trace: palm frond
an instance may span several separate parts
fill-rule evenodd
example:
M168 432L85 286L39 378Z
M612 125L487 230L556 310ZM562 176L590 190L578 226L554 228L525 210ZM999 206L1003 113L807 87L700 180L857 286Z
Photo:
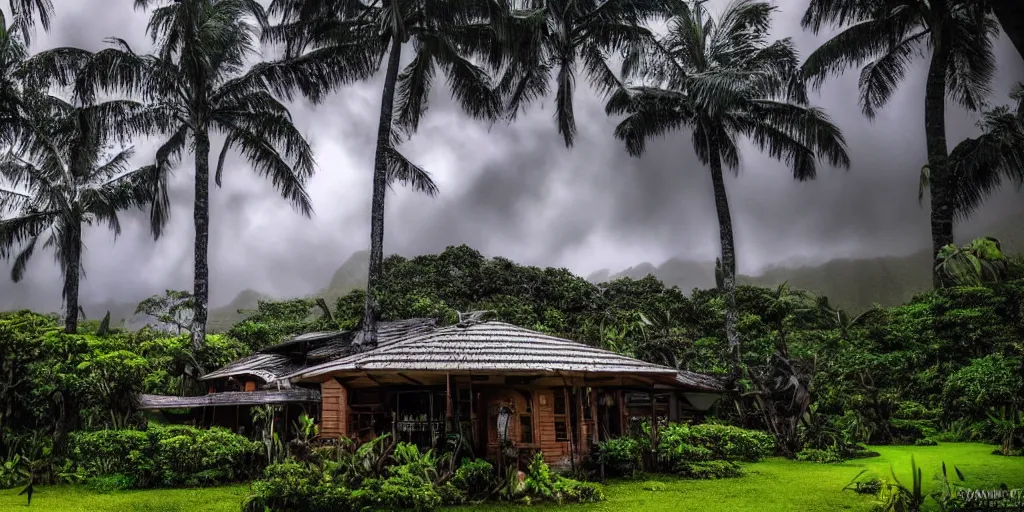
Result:
M395 123L397 127L412 132L417 130L422 116L427 110L427 101L435 72L435 47L433 38L426 41L417 45L414 58L399 75L397 79L396 90Z
M815 89L819 89L827 78L840 74L849 68L880 57L892 52L913 36L924 37L919 33L930 34L930 31L914 24L915 18L900 10L901 15L862 20L845 28L820 46L807 57L802 68L802 73ZM896 55L904 55L907 49L896 50ZM915 37L912 42L920 41Z
M920 56L921 46L930 35L928 31L920 31L909 36L890 48L873 61L868 63L862 70L859 78L860 102L864 114L869 118L873 118L878 108L885 106L905 77L914 57Z
M387 166L388 178L388 183L400 182L411 187L418 192L424 193L431 197L436 196L439 191L437 186L428 172L422 168L414 164L398 151L389 145L385 150L385 162Z
M958 218L965 219L975 212L991 194L1001 186L1004 180L1015 182L1019 187L1024 185L1024 120L1007 106L1001 106L984 113L982 120L979 124L985 132L977 137L967 139L956 145L950 155L951 170L953 178L954 210Z
M574 71L574 62L564 58L559 64L556 86L556 108L555 115L558 131L562 135L566 146L571 147L574 141L576 130L573 102L575 84Z
M486 120L497 120L503 112L502 100L499 92L492 82L486 71L469 60L445 38L439 34L432 37L421 34L419 38L420 45L429 45L433 47L432 53L438 65L443 71L453 98L459 103L463 110L475 119Z
M630 155L639 156L644 152L647 140L664 135L693 122L695 115L692 102L685 94L675 91L643 87L627 89L620 89L611 95L606 105L606 111L609 115L626 114L626 118L617 126L614 132L615 137L624 142Z
M285 199L289 200L297 211L307 217L312 216L312 203L305 190L304 185L313 171L311 151L303 152L292 136L295 132L289 120L284 120L270 116L233 116L221 115L217 121L222 130L230 134L232 146L241 152L259 175L270 178L273 185ZM287 159L290 155L296 159L296 163L292 165ZM284 148L283 154L278 149L278 144Z
M980 3L972 2L966 8L953 10L949 39L951 43L949 63L947 70L947 86L948 94L961 105L972 110L980 110L985 104L987 99L991 94L991 83L996 73L996 62L994 52L994 43L1000 33L1000 25L988 8Z

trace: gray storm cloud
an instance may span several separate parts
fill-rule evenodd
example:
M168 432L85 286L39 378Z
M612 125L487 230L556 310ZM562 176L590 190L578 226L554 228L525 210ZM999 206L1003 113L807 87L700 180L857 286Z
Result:
M602 268L620 269L646 260L657 263L672 257L706 260L716 257L718 232L708 173L695 159L688 134L680 131L652 144L644 158L631 158L611 134L617 121L604 115L603 104L580 79L575 102L580 135L573 150L565 149L554 127L552 97L537 103L512 124L474 122L461 114L438 79L427 116L418 133L400 150L432 172L442 191L437 198L422 197L398 186L388 197L385 251L409 255L439 251L448 245L465 243L490 255L502 255L524 263L568 267L583 274ZM908 253L928 246L928 212L917 203L917 176L925 160L923 125L923 64L918 67L882 114L871 123L862 116L856 101L856 71L827 83L816 100L845 131L853 161L850 171L822 168L814 182L795 183L786 167L745 148L739 176L727 178L742 273L754 273L770 265L821 262L829 259ZM318 173L307 186L316 210L313 219L302 218L236 155L228 159L222 188L212 190L210 255L213 304L223 304L246 287L277 296L299 295L321 288L347 256L368 246L369 191L380 90L380 79L344 88L320 106L295 102L292 114L317 151ZM115 241L109 232L97 227L86 235L84 302L134 301L167 288L191 287L191 158L186 156L173 181L174 209L166 237L155 243L149 238L143 213L125 214L123 235ZM125 38L139 51L147 48L146 13L133 11L130 2L103 0L54 0L59 15L51 34L38 33L34 50L71 45L97 50L110 35ZM9 284L6 265L0 286L0 309L18 306L54 309L59 306L59 273L46 254L39 253L23 283ZM775 36L793 38L805 56L823 39L799 29L804 2L777 2L785 8L775 15ZM1000 73L995 83L993 102L1003 102L1011 84L1024 77L1024 65L1005 38L997 46ZM1020 210L1020 196L1008 189L998 194L971 224L982 225ZM948 115L950 142L975 134L975 117L952 108ZM139 164L151 157L157 141L137 142Z

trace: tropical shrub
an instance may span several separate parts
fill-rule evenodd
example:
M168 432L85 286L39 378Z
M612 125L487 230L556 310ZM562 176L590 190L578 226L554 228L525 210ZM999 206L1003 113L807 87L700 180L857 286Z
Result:
M598 446L595 457L598 463L605 465L606 472L611 476L632 477L643 470L642 443L633 437L621 437L602 442Z
M811 449L805 449L796 454L796 460L830 464L837 463L843 463L845 459L842 453L837 449L832 449L826 450L809 448Z
M773 436L765 432L745 429L729 425L707 423L695 425L680 424L668 424L659 433L659 454L667 454L693 460L734 460L755 462L772 455L776 442Z
M98 478L94 485L104 488L193 487L215 485L246 480L256 475L262 467L262 445L222 428L203 429L185 426L163 426L151 424L147 430L106 430L72 433L68 456L71 462L71 471L81 478L92 480Z
M478 500L486 498L495 485L495 474L493 466L485 460L481 459L473 460L465 459L452 476L450 483L454 490L469 500Z
M714 479L736 477L741 476L742 472L741 469L735 462L723 460L711 460L707 461L701 461L682 463L676 466L676 472L683 477L694 479Z
M391 448L375 440L358 448L318 452L321 456L310 462L288 461L267 466L263 478L252 484L252 493L245 501L243 508L246 512L262 512L266 510L290 512L324 512L338 510L431 512L442 505L459 504L486 499L502 486L490 464L482 460L472 461L466 458L454 472L447 475L438 469L445 466L446 457L435 457L431 451L421 452L413 445L399 442ZM502 497L522 501L589 502L603 500L603 494L598 484L579 482L553 474L539 453L528 466L522 486L510 486ZM513 470L506 473L510 481L518 481L517 472ZM383 451L377 451L379 446L386 446Z

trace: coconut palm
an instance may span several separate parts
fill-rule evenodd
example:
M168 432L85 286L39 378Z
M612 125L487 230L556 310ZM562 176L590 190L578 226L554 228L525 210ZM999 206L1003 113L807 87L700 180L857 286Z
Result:
M285 44L287 65L269 75L282 93L296 90L315 101L321 100L327 92L342 84L371 75L386 56L386 62L374 162L368 280L361 343L375 346L380 312L376 291L382 274L385 195L388 184L397 180L410 184L414 189L433 195L438 190L427 172L411 162L395 148L404 138L415 131L425 111L435 75L440 71L446 78L453 97L468 114L477 119L494 120L503 112L501 99L486 70L474 63L474 57L485 58L496 54L493 50L498 41L491 24L496 5L486 0L457 0L445 2L424 2L416 0L388 0L365 2L358 0L274 0L268 12L282 17L282 24L266 32L266 41ZM412 48L412 58L402 69L402 49Z
M953 242L954 194L945 129L945 113L947 97L970 109L980 109L989 93L989 85L996 69L992 47L999 28L987 2L974 0L812 0L803 18L803 25L817 33L824 27L841 28L840 32L809 55L802 71L813 86L819 87L826 78L853 66L863 66L860 76L860 103L864 114L870 118L891 99L918 57L930 53L924 96L925 108L925 133L931 185L931 233L934 258L945 245ZM936 270L933 274L933 284L938 287L941 278Z
M303 185L313 173L315 164L310 146L294 125L287 107L274 97L266 77L274 68L268 65L248 67L248 61L258 55L260 28L266 24L266 13L256 0L136 0L136 8L153 9L147 31L158 48L152 56L135 53L123 40L112 39L114 46L92 56L75 86L79 97L93 98L99 90L126 92L152 104L125 128L139 134L155 134L168 137L156 151L156 166L165 180L187 148L195 155L193 327L191 331L193 347L199 348L205 341L209 293L208 273L209 195L211 133L224 134L225 140L218 157L214 180L220 186L226 157L233 148L242 154L256 173L270 179L277 190L303 215L310 216L313 209ZM69 80L63 69L70 63L82 61L82 51L62 47L39 56L40 66L53 75ZM165 201L154 203L152 210L154 236L160 236L161 219L168 214Z
M159 176L155 165L132 170L128 166L135 151L121 144L121 126L145 108L140 104L127 101L112 101L82 107L51 96L32 99L33 117L26 122L30 126L0 161L0 258L15 257L10 277L16 282L20 281L42 238L42 248L51 249L61 270L64 282L62 291L65 313L65 333L76 333L79 310L79 284L82 277L83 227L104 222L117 236L120 232L118 212L133 208L142 208L152 199L150 195Z
M740 341L736 326L736 259L732 221L723 174L725 167L738 171L740 162L739 140L743 136L772 157L792 166L794 180L814 179L820 159L834 166L849 167L844 137L823 111L809 106L797 76L800 67L796 50L789 39L768 42L770 21L774 6L753 0L736 0L716 19L711 18L701 0L678 6L669 22L669 31L658 44L662 49L632 73L641 85L620 88L608 101L607 113L627 115L615 129L615 136L624 141L630 154L641 156L648 140L675 130L689 129L698 158L710 170L720 231L722 288L726 297L725 328L734 367L733 379L740 377Z
M664 18L668 1L662 0L522 0L510 3L513 9L506 25L509 42L499 50L508 53L509 63L501 81L501 89L508 99L508 115L511 120L531 102L548 94L555 82L555 123L567 147L572 147L577 131L573 101L578 67L597 91L604 98L622 85L608 63L609 56L614 52L625 54L632 60L651 51L654 46L654 36L644 23Z

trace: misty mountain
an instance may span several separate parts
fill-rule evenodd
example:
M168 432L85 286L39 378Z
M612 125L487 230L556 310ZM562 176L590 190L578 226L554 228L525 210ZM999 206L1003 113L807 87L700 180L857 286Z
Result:
M827 297L834 306L858 312L876 305L891 306L902 303L931 287L930 249L923 249L908 255L879 257L867 259L836 259L817 265L792 267L778 266L770 268L759 275L738 275L738 282L742 284L771 287L787 282L794 287L805 289ZM677 286L687 293L694 288L710 288L715 286L713 262L704 262L671 259L658 266L645 262L616 273L603 270L591 274L587 279L595 283L624 277L641 278L651 274L670 286ZM966 233L958 238L962 244L977 236L990 235L1001 240L1005 252L1014 254L1024 252L1024 215L1014 215L975 233Z

